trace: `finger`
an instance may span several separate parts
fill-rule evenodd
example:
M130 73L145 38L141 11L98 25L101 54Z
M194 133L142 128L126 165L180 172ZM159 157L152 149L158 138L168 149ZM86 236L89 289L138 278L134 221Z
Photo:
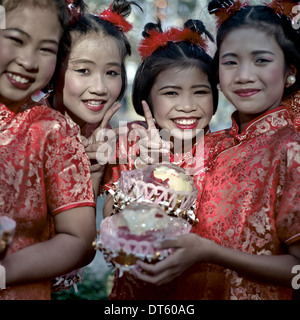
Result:
M91 143L87 146L85 148L86 153L91 152L97 152L97 150L103 146L109 146L107 145L115 146L116 144L116 138L114 137L110 137L105 141L97 141L93 143Z
M142 272L136 269L134 269L132 273L133 273L136 278L145 282L147 282L156 285L161 285L167 283L171 281L175 278L176 275L171 271L170 270L166 270L158 274L153 275L151 274L145 273L143 270Z
M100 129L106 128L109 122L115 113L120 109L121 105L121 103L117 103L110 108L108 110L105 114L103 118L99 127Z
M97 128L93 133L89 139L90 144L94 144L99 143L106 142L111 140L116 142L118 138L119 132L119 128L113 128L115 129L107 128Z
M86 147L89 145L89 141L88 140L85 136L81 135L81 142L85 148Z
M153 244L155 248L160 249L178 248L180 248L183 246L179 243L181 242L177 239L168 239L158 242L156 242Z
M140 149L147 150L150 154L155 153L162 153L160 154L168 153L170 152L169 145L164 144L162 141L155 141L148 139L142 139L138 142Z
M157 276L153 276L139 272L138 270L132 270L131 273L138 279L145 282L156 285L160 285L159 284L161 280L159 275Z
M132 124L132 129L129 134L129 138L133 141L135 141L137 137L138 135L140 139L147 139L148 135L147 129L142 126L143 125L136 124Z
M158 262L159 263L153 264L146 263L140 260L137 261L137 265L144 271L149 274L154 276L160 274L165 271L167 270L171 270L175 267L177 266L177 262L174 258L173 254L168 256L163 260Z
M156 129L155 123L154 123L152 114L148 105L146 101L143 100L142 103L143 110L144 112L144 116L149 130L150 129L154 128Z

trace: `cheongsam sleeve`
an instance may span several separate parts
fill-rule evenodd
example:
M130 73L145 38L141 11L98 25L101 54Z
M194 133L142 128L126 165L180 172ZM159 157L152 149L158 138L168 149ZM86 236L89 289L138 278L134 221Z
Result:
M280 204L276 221L276 226L278 235L280 241L289 245L297 241L300 241L300 145L299 141L288 143L287 148L287 170L284 176L285 176Z
M80 142L77 135L74 134L74 129L66 125L58 123L50 130L46 139L44 155L44 164L46 195L47 204L52 214L56 214L63 211L76 207L89 206L95 206L90 171L90 163L86 154L83 146Z

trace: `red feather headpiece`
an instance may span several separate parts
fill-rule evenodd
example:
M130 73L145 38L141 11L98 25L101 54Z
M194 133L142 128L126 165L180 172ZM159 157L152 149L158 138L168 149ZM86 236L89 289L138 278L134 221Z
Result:
M282 1L278 0L274 0L270 3L265 5L267 6L274 10L275 13L280 16L284 15L286 16L292 21L294 17L292 9L296 5L295 1L286 0Z
M265 6L267 6L273 10L277 15L281 16L285 15L286 16L292 21L294 17L292 9L296 4L296 2L291 0L274 0L270 3L264 3ZM239 0L233 3L233 4L223 8L220 8L214 12L214 13L217 18L217 25L218 27L224 22L232 15L238 11L242 8L250 4L247 0L243 3Z
M169 31L163 33L156 30L150 30L149 33L149 37L143 39L138 47L138 50L143 60L144 59L148 57L156 50L160 47L168 46L167 45L170 40L169 37Z
M218 27L224 22L231 16L242 8L248 5L248 1L244 1L246 2L242 4L240 0L237 1L236 0L233 4L223 8L220 8L216 11L214 13L217 18L217 22L216 23Z
M156 30L149 30L149 37L143 39L140 43L138 50L143 60L148 57L151 56L154 51L160 48L167 46L170 41L175 43L180 42L187 41L196 45L200 47L205 50L207 46L206 41L202 38L200 34L187 28L182 29L172 28L164 32L160 32Z
M101 12L98 16L104 20L105 20L116 26L118 29L125 33L130 31L132 28L132 26L123 16L112 10L112 6L110 6L109 9L107 9Z
M185 28L181 30L176 28L171 28L170 32L171 36L170 34L171 41L175 42L179 42L186 41L194 44L200 47L205 50L206 50L207 46L205 39L203 39L199 33L192 30L188 28Z

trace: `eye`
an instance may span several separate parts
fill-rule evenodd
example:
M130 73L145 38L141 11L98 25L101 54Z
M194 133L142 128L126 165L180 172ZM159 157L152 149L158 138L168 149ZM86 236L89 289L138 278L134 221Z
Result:
M256 63L261 64L265 64L271 62L271 60L266 58L258 58L256 61Z
M77 68L79 69L74 69L75 72L81 74L86 75L90 74L90 73L89 69L85 68Z
M222 65L227 66L232 66L237 65L237 62L236 62L232 60L227 60L229 61L225 61L221 63Z
M200 95L210 94L210 91L206 90L199 90L195 92L195 94Z
M46 48L41 48L40 51L44 52L42 53L47 53L56 55L57 53L57 49L50 48L44 47Z
M114 70L109 70L105 73L108 75L114 77L116 77L120 75L120 72L118 72Z
M175 96L179 94L175 91L167 91L162 94L170 96Z
M19 38L11 36L6 36L6 38L17 44L22 45L23 44L23 40Z

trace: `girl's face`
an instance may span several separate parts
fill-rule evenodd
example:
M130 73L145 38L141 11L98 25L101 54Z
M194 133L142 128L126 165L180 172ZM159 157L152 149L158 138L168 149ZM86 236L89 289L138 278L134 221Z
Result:
M177 139L191 139L195 137L197 133L197 129L203 129L207 126L211 119L213 114L213 99L211 87L207 74L197 67L181 68L173 67L162 71L157 77L150 92L153 113L157 124L162 129L167 129Z
M249 121L264 112L278 107L282 98L286 82L287 76L292 73L286 70L284 55L282 50L276 40L263 32L254 28L242 28L230 32L225 38L221 45L220 50L219 77L222 91L228 100L238 109L240 117L241 123Z
M17 111L17 109L24 100L47 85L54 72L56 64L58 47L61 35L61 27L56 10L44 9L37 7L26 8L22 7L8 12L6 16L6 29L0 31L0 101L13 111Z
M82 126L86 123L96 123L102 120L107 110L114 104L118 97L122 88L121 67L122 60L120 51L115 40L108 37L102 37L96 34L94 35L89 35L75 42L71 50L69 59L65 70L61 70L57 88L57 105L63 105L67 108L70 115L77 124Z

